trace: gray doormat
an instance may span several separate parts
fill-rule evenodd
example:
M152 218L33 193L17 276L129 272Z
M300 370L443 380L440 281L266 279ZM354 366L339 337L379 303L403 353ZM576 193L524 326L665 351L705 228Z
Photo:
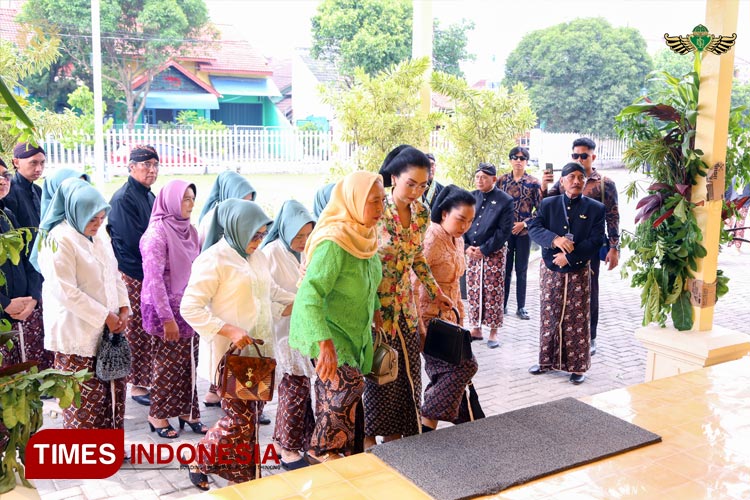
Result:
M526 408L372 447L372 452L423 490L438 500L458 500L493 494L516 485L643 446L661 441L661 437L657 435L572 398L567 398Z

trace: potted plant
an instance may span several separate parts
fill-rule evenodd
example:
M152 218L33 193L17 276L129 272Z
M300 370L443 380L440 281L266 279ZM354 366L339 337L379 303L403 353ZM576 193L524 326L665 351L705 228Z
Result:
M24 465L25 449L31 435L39 429L43 422L43 407L41 396L57 397L62 408L68 407L71 403L80 404L80 384L91 376L85 371L74 373L51 369L39 371L34 361L7 366L0 369L0 410L2 417L0 424L0 495L16 488L17 476L25 487L33 487L25 478ZM0 77L0 120L11 123L10 132L22 141L32 139L33 124ZM22 253L29 250L32 235L28 228L21 228L0 234L0 266L9 260L14 264L18 263ZM10 332L10 323L6 320L0 320L0 344L12 349L15 332ZM5 285L5 279L0 272L0 286ZM4 212L0 211L0 216L5 217ZM3 357L0 353L0 366Z
M664 327L669 317L676 330L690 330L693 325L693 310L688 289L688 281L697 269L697 260L707 255L702 234L693 211L692 190L697 176L706 176L708 168L702 157L704 153L694 147L698 107L700 56L696 55L694 70L680 78L663 71L652 72L648 78L658 86L653 95L639 98L634 104L623 109L616 118L618 134L629 143L623 159L630 172L638 172L646 165L651 180L637 206L636 227L634 234L624 234L621 243L633 253L623 264L622 275L631 278L631 286L641 288L641 303L644 311L643 326L655 322ZM740 146L748 140L742 125L743 106L731 110L727 162L735 172L739 165L747 164L750 153ZM728 278L718 269L717 274L716 297L722 297L728 290ZM643 192L639 181L634 181L625 188L628 198L636 198ZM722 243L730 241L733 236L723 228L720 239ZM725 203L725 216L734 209Z

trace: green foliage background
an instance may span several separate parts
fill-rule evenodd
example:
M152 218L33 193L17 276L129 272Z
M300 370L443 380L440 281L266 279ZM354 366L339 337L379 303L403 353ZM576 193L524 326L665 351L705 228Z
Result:
M412 49L412 23L413 9L411 0L322 0L312 21L313 44L311 53L313 57L334 62L343 75L354 77L355 68L361 67L367 75L372 76L410 58ZM466 49L468 31L474 29L474 23L463 20L445 27L440 27L439 21L433 24L433 58L435 69L458 75L462 75L459 65L460 61L474 58Z
M645 76L652 70L652 61L646 50L646 42L636 29L614 27L602 18L585 18L528 33L508 57L505 66L505 84L510 87L521 82L528 88L533 108L543 129L552 132L572 132L614 137L614 116L641 93Z
M125 105L128 123L132 126L143 108L137 104L140 91L132 91L131 82L140 74L152 72L170 58L183 52L206 44L217 35L209 21L208 10L203 0L102 0L100 11L101 16L103 77L110 94L115 93ZM89 0L28 0L23 5L20 20L47 33L61 36L61 49L78 73L86 76L90 74L91 34L91 8ZM46 72L47 77L52 80L63 75Z

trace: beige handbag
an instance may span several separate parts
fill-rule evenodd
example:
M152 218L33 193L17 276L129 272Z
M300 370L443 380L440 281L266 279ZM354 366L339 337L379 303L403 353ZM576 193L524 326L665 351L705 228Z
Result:
M369 380L379 385L383 385L395 381L398 375L398 351L383 341L383 334L382 329L377 329L376 338L373 346L374 350L372 368L372 372L366 376Z

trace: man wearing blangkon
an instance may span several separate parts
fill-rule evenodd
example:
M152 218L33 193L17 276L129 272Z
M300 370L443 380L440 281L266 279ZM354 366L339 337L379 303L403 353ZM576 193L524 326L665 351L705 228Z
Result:
M611 179L603 176L593 167L593 163L596 158L595 150L596 146L595 142L589 138L577 138L573 143L571 158L582 165L586 171L586 182L583 188L583 195L601 202L605 205L606 239L604 243L609 247L605 260L609 270L614 269L619 263L619 219L618 196L616 185ZM599 256L595 256L590 262L591 270L591 354L595 355L597 347L596 343L599 312L599 284L600 262ZM551 173L545 173L542 183L542 191L544 196L551 196L561 194L558 182L547 191L547 186L553 181Z

